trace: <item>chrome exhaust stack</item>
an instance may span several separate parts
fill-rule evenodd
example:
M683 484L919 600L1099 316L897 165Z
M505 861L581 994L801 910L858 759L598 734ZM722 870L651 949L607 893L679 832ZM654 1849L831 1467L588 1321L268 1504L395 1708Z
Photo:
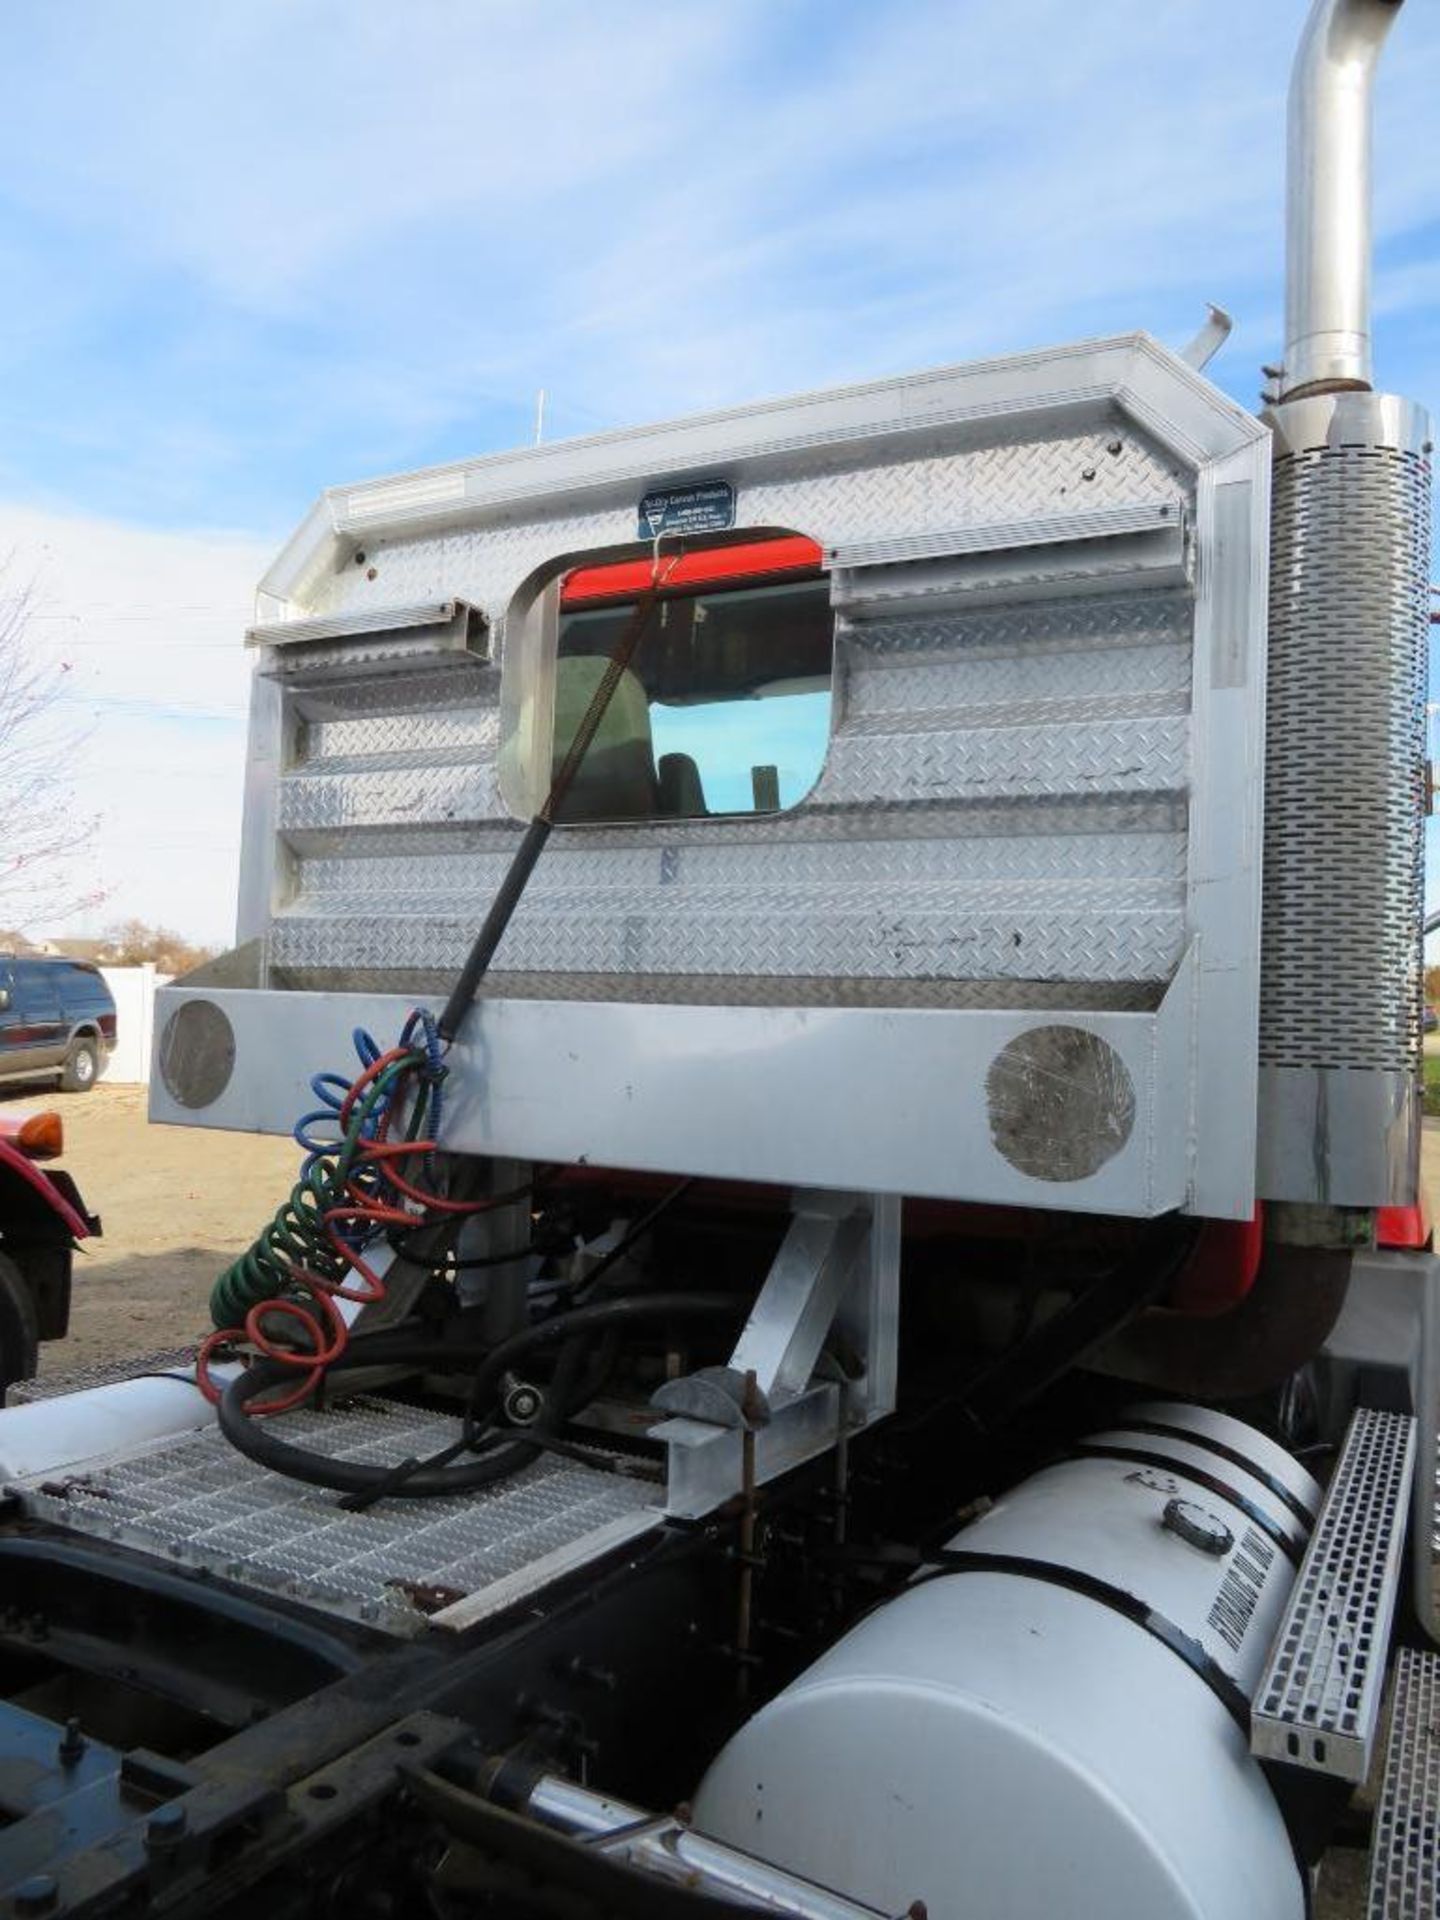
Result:
M1372 384L1370 289L1372 246L1372 108L1374 75L1383 46L1404 0L1316 0L1304 30L1293 69L1288 116L1286 334L1282 399L1347 389L1368 390Z
M1377 58L1404 0L1315 0L1297 55L1290 97L1286 354L1279 401L1265 416L1274 436L1262 977L1259 1193L1267 1200L1359 1209L1413 1204L1418 1186L1424 720L1430 528L1430 424L1414 403L1370 390L1371 100Z

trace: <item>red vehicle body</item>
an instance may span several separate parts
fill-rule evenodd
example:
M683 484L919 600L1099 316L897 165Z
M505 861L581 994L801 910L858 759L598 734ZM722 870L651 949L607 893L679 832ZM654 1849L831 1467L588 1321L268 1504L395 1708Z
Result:
M88 1212L72 1177L62 1169L42 1170L34 1161L60 1151L58 1116L42 1115L0 1120L0 1404L9 1385L34 1373L40 1342L63 1338L69 1322L72 1256L77 1242L100 1233L100 1221Z

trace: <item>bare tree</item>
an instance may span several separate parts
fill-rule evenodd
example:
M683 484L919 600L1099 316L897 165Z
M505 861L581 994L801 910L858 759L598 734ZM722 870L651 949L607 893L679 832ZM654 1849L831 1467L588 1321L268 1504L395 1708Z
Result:
M103 936L105 950L102 957L109 963L128 966L152 961L159 971L173 977L183 975L215 957L216 949L193 943L171 929L131 918L112 925Z
M42 920L51 927L85 907L95 905L103 895L83 890L76 876L76 858L94 834L95 818L76 813L71 768L85 733L69 721L64 709L65 665L44 655L32 636L33 596L30 587L13 585L11 575L0 564L0 801L5 825L0 833L0 922L21 928Z

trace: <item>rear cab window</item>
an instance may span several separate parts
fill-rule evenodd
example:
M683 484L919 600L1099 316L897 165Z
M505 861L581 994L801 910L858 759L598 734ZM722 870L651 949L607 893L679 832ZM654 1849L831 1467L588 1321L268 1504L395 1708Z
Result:
M830 737L835 626L819 547L801 536L780 536L661 559L663 592L556 817L568 823L747 816L781 812L801 802L820 778ZM548 788L617 649L635 620L638 597L650 586L655 562L648 558L574 568L558 580L554 646L554 712L548 741L537 731L536 745L550 750L545 765L528 769L527 789Z

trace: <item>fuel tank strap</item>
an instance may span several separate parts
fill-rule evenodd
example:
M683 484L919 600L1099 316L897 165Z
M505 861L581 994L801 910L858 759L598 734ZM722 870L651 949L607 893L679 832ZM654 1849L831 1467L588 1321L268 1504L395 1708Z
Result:
M1267 1489L1308 1532L1315 1523L1316 1513L1276 1477L1235 1448L1208 1434L1150 1419L1126 1417L1115 1423L1117 1431L1180 1441L1212 1454L1238 1468Z
M1148 1468L1197 1485L1234 1506L1279 1549L1297 1571L1303 1556L1303 1545L1293 1541L1274 1519L1224 1480L1191 1463L1178 1461L1162 1453L1123 1447L1106 1442L1076 1444L1058 1457L1065 1459L1111 1459Z
M998 1573L1054 1585L1087 1598L1134 1623L1183 1661L1211 1691L1249 1743L1251 1703L1244 1692L1197 1640L1135 1595L1081 1570L1053 1562L1025 1556L946 1548L925 1558L933 1578L966 1573Z

